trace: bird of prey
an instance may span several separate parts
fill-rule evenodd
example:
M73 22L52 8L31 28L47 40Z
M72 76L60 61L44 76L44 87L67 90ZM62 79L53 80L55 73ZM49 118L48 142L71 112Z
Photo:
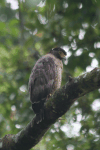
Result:
M36 63L32 70L29 80L29 86L30 100L32 104L32 108L34 112L38 117L37 123L41 122L43 119L43 110L44 104L46 101L47 97L48 97L54 93L56 89L57 90L61 86L62 74L63 65L62 60L67 54L64 49L60 48L61 47L58 47L51 49L49 53L41 57Z

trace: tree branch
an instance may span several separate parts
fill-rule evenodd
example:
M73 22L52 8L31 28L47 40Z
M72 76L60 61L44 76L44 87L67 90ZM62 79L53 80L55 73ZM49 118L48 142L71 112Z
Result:
M25 149L23 150L28 150L37 144L41 139L46 132L54 122L56 122L57 119L69 110L70 106L74 103L74 101L86 94L99 88L100 88L100 68L96 68L91 71L75 78L73 78L61 88L56 91L53 96L51 96L47 102L45 104L45 116L43 121L38 124L36 124L36 117L34 118L33 119L25 128L15 135L7 135L1 140L0 141L0 150L20 150Z

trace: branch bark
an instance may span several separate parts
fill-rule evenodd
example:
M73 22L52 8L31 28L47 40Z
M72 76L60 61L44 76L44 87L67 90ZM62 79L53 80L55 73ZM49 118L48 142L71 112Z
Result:
M100 88L100 68L96 68L91 71L84 74L75 78L73 78L61 88L56 91L49 99L45 104L45 116L43 121L38 124L36 124L36 117L32 119L32 120L25 128L15 135L7 135L1 139L0 140L0 150L23 150L21 149L27 150L31 149L34 146L40 141L43 136L53 123L55 123L57 119L68 111L70 107L74 102L76 100L86 94L99 88Z

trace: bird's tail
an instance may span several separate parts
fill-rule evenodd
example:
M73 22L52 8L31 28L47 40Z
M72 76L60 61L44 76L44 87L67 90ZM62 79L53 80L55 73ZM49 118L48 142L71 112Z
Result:
M39 113L36 114L36 123L39 124L43 119L44 121L44 108L42 108Z
M47 99L42 99L42 100L33 104L32 103L32 108L34 112L36 115L36 123L39 124L43 119L44 121L44 113L45 115L44 110L44 104L46 100Z

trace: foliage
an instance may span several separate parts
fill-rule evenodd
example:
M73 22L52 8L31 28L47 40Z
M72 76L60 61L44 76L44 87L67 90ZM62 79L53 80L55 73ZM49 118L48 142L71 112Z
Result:
M1 0L0 3L0 58L0 127L0 136L2 137L6 134L15 134L23 128L32 119L34 114L31 108L31 104L29 100L28 87L28 81L31 70L35 63L38 58L48 52L53 47L59 46L63 46L68 52L68 60L65 62L62 85L64 85L67 80L69 75L74 77L79 75L88 70L88 69L92 69L95 65L99 66L100 60L100 2L93 0L88 1L86 0L82 1L78 0L59 0L59 2L56 0L47 0L43 2L37 1L41 3L38 5L31 0L21 1L17 0L19 5L18 9L12 9L10 4L3 0ZM95 104L99 105L100 101L99 96L100 91L98 90L78 99L71 108L67 114L66 114L52 126L49 130L45 135L42 141L34 148L34 150L41 149L39 150L45 149L52 150L58 149L60 150L65 149L69 150L70 148L74 150L86 150L90 149L94 150L99 149L100 145L100 110L94 106ZM76 128L79 128L79 130L76 134Z

